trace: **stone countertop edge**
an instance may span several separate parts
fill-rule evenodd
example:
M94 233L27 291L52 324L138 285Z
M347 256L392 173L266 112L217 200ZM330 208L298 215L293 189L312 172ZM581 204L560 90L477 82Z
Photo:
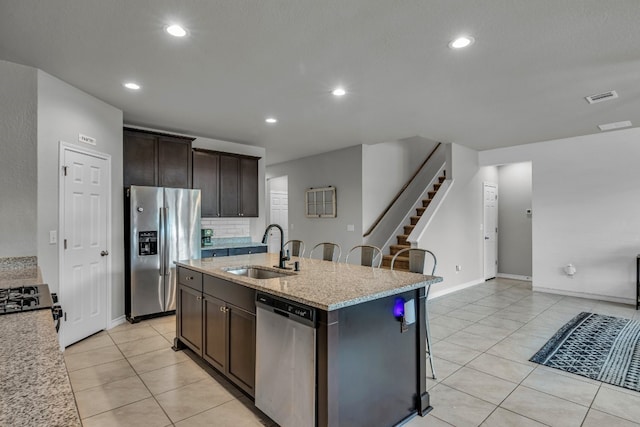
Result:
M59 344L50 309L0 315L0 342L4 343L0 348L0 359L3 365L0 374L0 426L59 426L80 427L81 425L66 366ZM29 267L21 270L0 271L0 288L41 284L42 278L38 268Z
M288 270L285 277L270 279L256 279L235 275L224 270L234 267L258 266L273 271L282 271L272 266L277 265L278 255L267 253L235 256L231 257L211 258L179 261L175 264L215 277L327 311L331 311L416 289L442 281L442 277L375 268L343 263L337 263L313 259L293 257L287 264L300 261L300 272Z

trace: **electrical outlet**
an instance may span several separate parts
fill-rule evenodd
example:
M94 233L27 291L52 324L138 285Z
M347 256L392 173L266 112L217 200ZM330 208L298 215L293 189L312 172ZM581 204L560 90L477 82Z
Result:
M456 272L460 272L462 270L462 266L460 265L456 265Z
M349 232L353 232L355 230L355 226L351 224L347 225L347 231Z

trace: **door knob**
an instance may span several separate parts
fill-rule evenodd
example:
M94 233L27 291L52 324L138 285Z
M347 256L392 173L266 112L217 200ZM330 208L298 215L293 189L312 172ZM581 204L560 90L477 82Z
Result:
M109 252L107 251L101 251L100 254L101 256L105 256L109 255Z

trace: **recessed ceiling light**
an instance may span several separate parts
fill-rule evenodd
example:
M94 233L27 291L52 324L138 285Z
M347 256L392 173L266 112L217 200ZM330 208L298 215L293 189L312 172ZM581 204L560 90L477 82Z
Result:
M265 119L265 122L269 124L273 124L277 123L278 120L276 118L272 117L269 117Z
M126 82L128 83L124 83L123 86L129 89L134 90L138 90L142 87L141 86L133 82Z
M341 87L336 87L331 93L335 96L340 97L345 95L346 94L346 90L345 89Z
M473 44L475 40L473 37L469 36L462 36L453 40L449 43L449 47L453 49L460 49L466 47L467 47Z
M175 24L167 27L166 26L166 31L171 35L175 37L184 37L187 33L185 29L179 25Z

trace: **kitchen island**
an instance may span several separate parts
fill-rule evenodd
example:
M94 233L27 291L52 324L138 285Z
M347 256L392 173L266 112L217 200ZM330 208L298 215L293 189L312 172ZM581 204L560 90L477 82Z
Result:
M0 315L0 358L2 365L0 372L0 426L38 427L49 426L72 427L81 425L62 353L59 344L50 309ZM0 288L8 288L37 285L43 283L39 269L35 263L24 262L25 257L0 259Z
M228 271L250 266L277 272L278 257L274 254L254 254L223 258L178 261L178 280L177 335L174 348L189 347L248 394L254 396L255 389L256 293L269 295L314 308L316 313L315 354L315 426L363 425L390 426L403 422L417 414L424 415L430 410L429 395L426 390L426 338L425 308L426 286L443 280L438 277L309 259L291 258L299 263L300 271L289 270L281 277L261 279L234 274ZM415 311L415 322L405 325L398 306ZM218 325L227 325L224 333Z

